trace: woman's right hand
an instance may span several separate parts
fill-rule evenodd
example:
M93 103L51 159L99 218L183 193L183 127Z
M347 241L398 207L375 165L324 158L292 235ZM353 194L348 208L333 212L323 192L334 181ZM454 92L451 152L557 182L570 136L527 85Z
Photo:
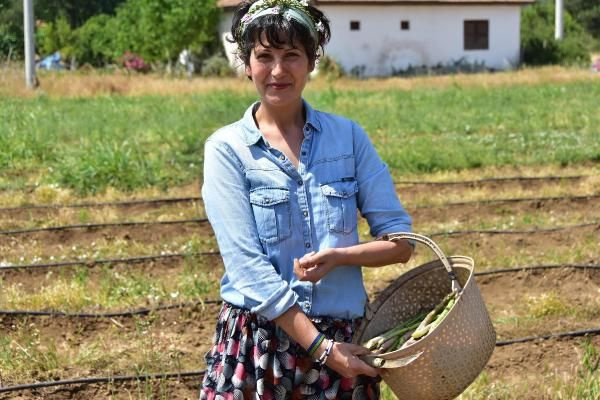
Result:
M351 343L335 342L333 346L330 354L327 360L326 365L334 370L344 377L349 378L353 378L359 375L366 375L372 377L379 375L379 371L377 369L370 366L360 359L359 356L372 353L364 347ZM328 344L328 341L323 341L327 344Z

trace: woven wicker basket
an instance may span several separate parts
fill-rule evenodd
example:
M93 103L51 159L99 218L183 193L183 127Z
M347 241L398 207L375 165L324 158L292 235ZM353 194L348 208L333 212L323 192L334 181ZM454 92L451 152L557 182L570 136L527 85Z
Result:
M383 291L374 302L368 305L364 321L355 334L355 343L361 343L388 330L420 312L434 308L453 288L459 290L459 295L454 306L441 323L430 333L422 339L406 348L376 356L386 360L383 366L382 378L400 400L436 400L453 399L465 390L485 367L495 347L496 334L473 275L474 262L471 258L462 256L446 257L437 245L430 239L424 236L410 233L398 233L384 236L383 240L411 239L426 244L436 253L438 259L412 269L398 278ZM373 360L373 356L368 356L363 359L370 364Z

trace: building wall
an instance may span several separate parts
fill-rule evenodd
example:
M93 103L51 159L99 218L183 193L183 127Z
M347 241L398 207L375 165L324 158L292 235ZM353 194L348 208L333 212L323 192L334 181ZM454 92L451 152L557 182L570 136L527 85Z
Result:
M432 66L449 64L464 57L468 62L484 62L487 68L506 69L518 65L520 50L520 7L497 5L475 6L467 5L439 6L390 5L386 6L331 5L320 7L331 21L332 39L325 49L326 53L341 64L346 71L356 70L361 71L364 76L386 76L392 74L394 70L402 70L410 66ZM477 20L489 20L489 50L464 50L463 21L472 19ZM360 31L350 31L350 21L360 21ZM400 30L400 20L409 20L410 30ZM230 26L231 14L226 12L222 26Z

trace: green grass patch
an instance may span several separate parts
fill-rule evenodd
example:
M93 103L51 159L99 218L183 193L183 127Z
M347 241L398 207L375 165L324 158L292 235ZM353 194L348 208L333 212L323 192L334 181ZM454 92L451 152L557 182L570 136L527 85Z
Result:
M395 174L456 170L485 166L563 164L600 160L599 126L600 114L594 105L600 97L600 85L596 83L577 82L564 84L548 83L535 86L507 86L490 88L454 86L442 89L388 90L367 91L327 88L307 91L306 98L318 109L350 116L362 124ZM33 176L47 183L58 183L82 194L99 192L110 186L129 191L148 186L165 187L189 182L201 175L203 143L206 137L219 127L239 119L255 96L226 91L192 95L129 97L113 96L79 99L38 97L33 99L0 98L0 146L4 149L0 156L0 170L4 176Z
M215 269L206 265L212 261L191 256L184 260L184 266L174 271L166 272L168 278L133 269L116 271L106 265L92 272L85 267L80 267L70 272L62 271L57 274L49 273L34 290L20 283L9 283L0 281L0 304L4 304L6 308L13 309L42 310L57 310L69 312L119 310L163 304L202 300L208 298L214 299L218 297L219 281L222 273L221 268Z

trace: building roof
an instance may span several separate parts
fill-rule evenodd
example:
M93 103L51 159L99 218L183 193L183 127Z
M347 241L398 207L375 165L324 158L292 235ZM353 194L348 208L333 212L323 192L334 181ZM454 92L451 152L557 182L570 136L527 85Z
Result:
M326 5L375 5L379 6L392 5L448 5L452 4L459 5L517 5L530 4L535 2L535 0L312 0L317 6ZM217 5L222 8L231 8L236 6L242 1L238 0L218 0Z

